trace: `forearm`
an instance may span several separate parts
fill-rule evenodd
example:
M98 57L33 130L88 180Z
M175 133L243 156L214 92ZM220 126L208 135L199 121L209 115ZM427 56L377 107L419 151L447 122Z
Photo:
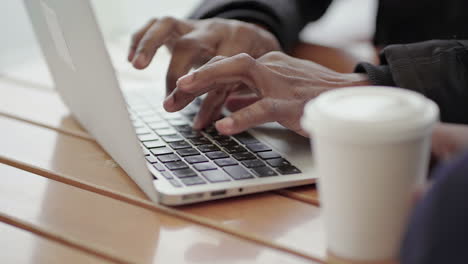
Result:
M236 19L261 25L273 33L281 44L284 50L289 51L297 42L299 33L308 22L318 19L326 10L331 0L241 0L205 0L199 7L194 10L190 17L198 19L217 17L231 19Z
M396 86L413 90L422 94L435 101L439 106L441 113L441 120L445 122L468 124L468 41L463 41L452 40L448 41L434 41L424 42L406 45L393 45L385 48L381 55L382 65L376 66L366 63L362 63L357 66L356 71L367 73L371 82L375 85L383 85Z

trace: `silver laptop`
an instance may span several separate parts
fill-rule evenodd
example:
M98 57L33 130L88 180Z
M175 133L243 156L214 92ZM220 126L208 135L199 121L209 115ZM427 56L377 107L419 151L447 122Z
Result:
M121 90L113 67L89 0L24 0L31 20L54 80L57 90L80 124L89 131L107 152L126 172L146 194L153 201L169 205L179 205L223 198L312 183L315 179L308 140L293 133L276 124L268 124L234 136L219 135L213 126L201 131L192 131L191 122L198 109L198 99L179 113L166 113L161 105L164 87L134 90Z

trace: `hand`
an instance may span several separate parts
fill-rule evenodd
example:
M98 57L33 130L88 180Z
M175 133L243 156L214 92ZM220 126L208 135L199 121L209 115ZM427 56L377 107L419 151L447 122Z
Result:
M226 98L226 103L234 112L230 116L216 122L216 129L223 134L235 134L259 124L276 121L299 134L307 136L300 126L300 118L303 112L304 105L311 99L325 91L341 87L365 85L369 84L367 75L354 73L348 74L339 73L312 62L294 58L280 52L271 52L257 59L245 54L241 54L230 57L216 57L200 68L178 80L177 87L165 100L164 106L167 111L174 112L183 108L198 96L207 93L217 93L219 98ZM230 95L233 86L249 88L253 93L252 95ZM199 112L200 116L210 116L209 112ZM224 102L216 101L212 104L223 104ZM197 124L202 127L208 123Z
M166 80L167 95L175 88L175 84L178 78L186 74L192 67L196 67L202 65L216 55L229 56L241 53L247 53L255 58L259 57L268 52L280 49L280 45L274 36L269 32L261 27L256 25L235 20L230 20L217 18L201 20L185 20L168 17L151 20L147 25L134 34L132 39L128 59L137 69L144 69L150 64L156 52L162 45L166 45L172 53L172 58L168 70Z
M468 125L459 125L455 124L439 123L435 128L433 132L432 139L432 152L436 159L439 160L444 161L449 159L460 153L464 149L468 148Z

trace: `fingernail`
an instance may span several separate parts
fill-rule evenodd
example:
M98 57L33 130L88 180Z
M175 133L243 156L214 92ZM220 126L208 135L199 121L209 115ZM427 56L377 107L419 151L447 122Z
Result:
M169 111L174 104L174 97L173 95L169 95L168 98L167 96L163 103L163 108L164 106L165 110Z
M141 53L137 55L133 62L133 65L139 67L144 67L142 66L146 65L146 56L143 54Z
M216 126L219 131L222 132L228 133L233 129L234 121L231 117L226 117L216 122Z
M197 130L201 129L201 122L199 116L197 115L194 120L193 123L193 129Z
M192 73L190 73L186 75L181 77L182 78L179 78L176 84L177 86L186 85L190 84L193 80L194 78L194 74Z

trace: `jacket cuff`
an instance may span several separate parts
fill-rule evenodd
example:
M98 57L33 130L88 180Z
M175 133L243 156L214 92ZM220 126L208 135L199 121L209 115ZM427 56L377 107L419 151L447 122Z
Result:
M355 69L355 72L360 73L366 73L369 77L370 82L374 85L383 86L396 86L396 84L393 78L393 76L389 66L387 65L382 65L378 66L368 63L363 62L358 64Z

